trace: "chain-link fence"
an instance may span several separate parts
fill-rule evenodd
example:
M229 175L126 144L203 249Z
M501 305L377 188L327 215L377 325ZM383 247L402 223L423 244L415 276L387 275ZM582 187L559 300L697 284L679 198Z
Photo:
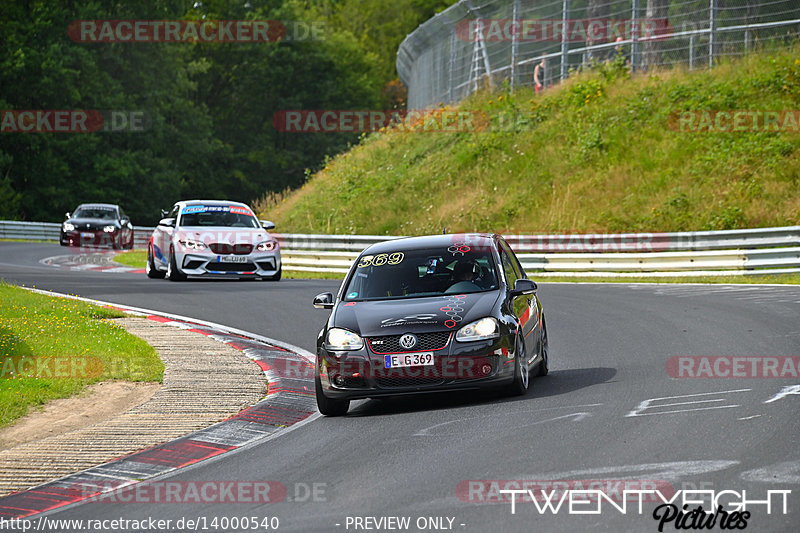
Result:
M539 90L565 79L572 70L603 61L623 60L635 71L662 65L683 64L692 69L711 66L719 57L741 55L764 46L793 42L800 33L800 0L482 0L462 0L423 24L403 41L397 54L397 69L408 90L408 109L419 109L458 101L486 84L494 85L506 79L512 85L534 86Z

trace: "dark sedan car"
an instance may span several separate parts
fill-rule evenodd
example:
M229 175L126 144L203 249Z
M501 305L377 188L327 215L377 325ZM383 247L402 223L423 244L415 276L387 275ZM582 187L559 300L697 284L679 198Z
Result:
M535 369L537 376L548 373L548 344L545 320L534 282L528 279L515 254L501 236L485 234L461 234L406 238L382 242L368 247L353 264L337 295L324 292L313 299L315 307L333 310L318 338L315 379L317 404L321 413L330 416L346 414L350 400L416 393L497 387L509 394L524 394L528 389L530 372Z
M94 204L80 204L73 213L66 213L66 219L61 228L60 237L60 245L65 246L109 246L116 249L132 249L134 244L134 228L129 218L118 205L98 203Z

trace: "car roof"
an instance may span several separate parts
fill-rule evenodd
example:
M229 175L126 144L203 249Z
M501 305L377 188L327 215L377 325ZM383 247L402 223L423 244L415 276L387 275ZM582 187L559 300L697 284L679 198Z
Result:
M86 208L90 208L111 209L118 209L119 206L115 204L97 203L84 203L86 204L81 204L75 209Z
M217 204L221 205L236 206L247 207L249 210L249 205L239 202L224 200L184 200L184 201L175 202L181 206L198 205Z
M364 253L386 253L405 250L410 250L430 248L445 248L462 243L467 244L471 243L476 245L479 244L485 246L490 243L494 243L499 236L498 234L478 233L463 233L459 234L444 234L392 239L373 244L364 250Z

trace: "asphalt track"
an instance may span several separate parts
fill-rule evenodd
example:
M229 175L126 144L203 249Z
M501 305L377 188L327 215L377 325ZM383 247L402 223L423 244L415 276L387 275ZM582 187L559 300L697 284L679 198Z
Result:
M648 488L651 480L665 490L737 491L719 501L729 509L745 490L747 500L765 500L771 491L790 490L786 511L775 491L770 515L762 503L748 506L747 531L796 531L800 513L800 394L778 394L800 391L800 377L703 379L670 378L666 362L673 356L800 356L800 287L553 284L543 283L539 292L547 315L551 349L551 375L533 381L533 389L523 399L503 399L491 394L448 395L355 403L346 418L317 418L270 440L175 472L168 480L185 482L270 480L284 484L288 497L279 503L87 503L48 513L47 519L172 519L172 532L178 519L205 517L206 531L248 530L221 524L222 517L279 517L279 531L394 531L364 518L410 517L410 530L501 531L658 531L653 502L644 504L642 514L630 500L624 514L606 502L599 514L571 515L566 503L557 513L540 513L533 502L518 499L514 515L509 501L479 502L486 497L483 480L573 481L569 488L592 488L573 484L581 480L607 480L606 487L627 479L629 489ZM311 308L311 299L315 293L337 289L338 281L284 280L278 283L221 281L168 282L130 273L71 272L39 264L39 259L68 252L55 245L0 242L0 277L14 283L193 317L272 337L310 350L327 312ZM427 517L440 518L441 523L417 529ZM673 521L663 531L676 531Z

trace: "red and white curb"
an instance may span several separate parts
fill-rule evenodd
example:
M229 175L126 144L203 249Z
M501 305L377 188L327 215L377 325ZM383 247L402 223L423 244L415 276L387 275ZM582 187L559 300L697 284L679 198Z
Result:
M263 400L228 419L175 440L133 453L115 460L30 489L0 498L0 519L24 518L86 500L98 498L102 495L188 466L213 457L256 444L318 417L314 392L314 355L301 348L276 340L213 323L145 309L130 307L35 289L28 289L46 295L70 298L107 306L132 314L144 315L153 320L208 336L242 351L261 367L268 379L268 393Z
M42 259L38 262L45 265L75 271L117 272L145 273L145 269L126 266L113 262L113 258L120 252L112 251L93 251L95 252L53 256Z

